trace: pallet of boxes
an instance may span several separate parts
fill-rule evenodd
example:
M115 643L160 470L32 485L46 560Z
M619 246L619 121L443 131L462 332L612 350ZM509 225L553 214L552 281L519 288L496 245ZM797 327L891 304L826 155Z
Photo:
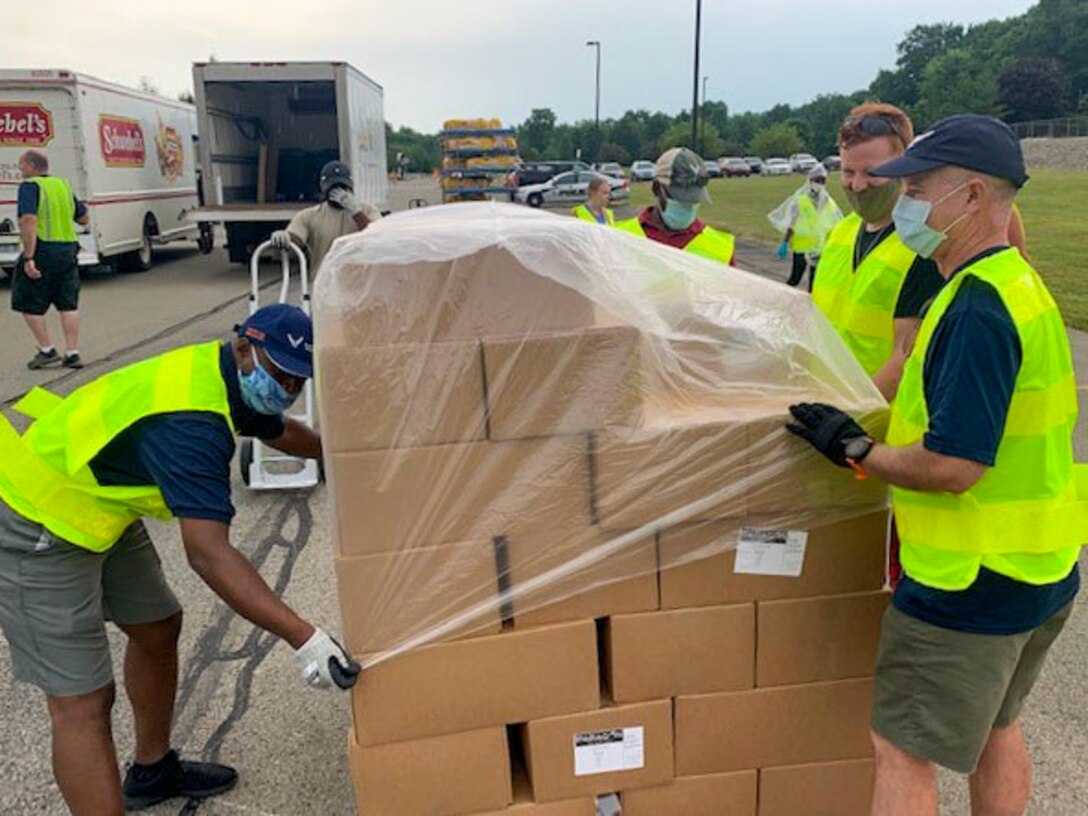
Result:
M366 665L354 695L349 751L362 816L595 816L599 797L614 794L626 816L850 816L867 813L872 774L868 723L885 562L886 496L882 488L838 470L784 430L788 405L799 400L844 403L877 434L885 412L880 397L806 295L617 231L509 205L468 204L398 215L336 245L317 284L318 388L334 509L338 587L347 647Z
M446 119L438 136L442 151L441 185L444 203L463 201L485 200L492 196L510 197L517 189L506 186L506 178L517 167L518 157L516 133L515 128L504 128L500 119Z

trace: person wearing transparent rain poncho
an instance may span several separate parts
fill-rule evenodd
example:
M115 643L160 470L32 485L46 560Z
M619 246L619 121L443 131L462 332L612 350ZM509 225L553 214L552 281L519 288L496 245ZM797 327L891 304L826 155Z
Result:
M807 182L768 215L768 219L784 236L778 250L778 257L784 260L792 251L792 269L787 284L796 287L801 283L806 270L810 270L810 291L815 277L815 270L828 234L842 218L842 213L837 204L827 191L827 172L822 164L817 164L809 173Z

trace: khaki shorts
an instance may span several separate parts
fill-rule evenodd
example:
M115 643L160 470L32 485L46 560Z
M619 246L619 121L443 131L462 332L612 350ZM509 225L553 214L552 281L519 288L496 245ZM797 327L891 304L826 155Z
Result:
M107 619L122 625L150 623L170 618L182 608L166 582L157 553L142 522L130 526L109 552L97 554L57 538L40 525L19 516L0 500L0 626L10 646L13 674L17 680L34 684L51 696L84 695L113 682L112 664L105 625Z
M1072 602L1035 630L1011 635L983 635L954 631L923 622L890 606L885 613L877 662L872 730L905 752L961 773L973 773L993 729L1010 726L1018 720L1024 703L1035 684L1051 645L1061 632L1071 612Z

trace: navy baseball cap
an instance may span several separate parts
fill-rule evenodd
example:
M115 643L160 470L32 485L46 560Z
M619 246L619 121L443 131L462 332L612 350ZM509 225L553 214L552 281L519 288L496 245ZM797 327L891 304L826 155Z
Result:
M946 166L955 166L1007 180L1021 188L1027 181L1028 177L1019 141L1009 126L993 117L964 113L942 119L929 130L916 137L902 156L870 171L871 176L901 178L920 174Z
M284 373L293 376L308 379L313 377L313 330L311 318L299 307L281 303L277 303L260 308L236 329L238 335L263 348L270 360Z

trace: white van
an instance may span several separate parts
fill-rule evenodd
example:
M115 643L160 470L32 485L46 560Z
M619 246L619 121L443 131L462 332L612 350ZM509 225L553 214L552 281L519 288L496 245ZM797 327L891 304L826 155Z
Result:
M50 162L50 174L67 178L77 198L87 203L90 225L79 229L81 267L109 263L124 270L146 270L152 266L153 246L178 239L198 240L202 236L196 225L182 220L182 212L198 205L195 145L196 109L188 104L147 94L66 70L0 70L0 265L9 275L18 258L17 188L22 180L17 158L30 148L42 151ZM202 250L211 251L210 233L202 239Z

